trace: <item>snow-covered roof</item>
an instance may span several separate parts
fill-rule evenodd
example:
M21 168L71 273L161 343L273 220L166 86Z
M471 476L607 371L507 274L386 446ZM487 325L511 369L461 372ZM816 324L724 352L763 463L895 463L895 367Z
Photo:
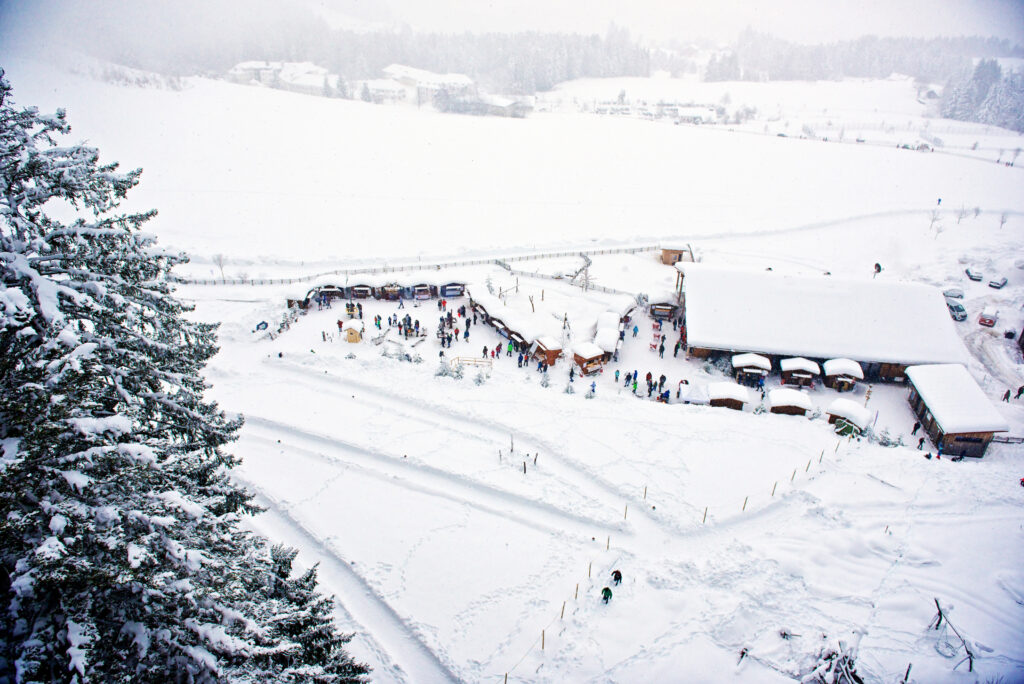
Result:
M848 358L827 359L823 364L824 368L824 372L826 376L833 376L842 375L851 377L862 380L864 376L860 364Z
M698 404L709 404L709 397L706 385L683 385L680 394L680 400L687 403Z
M806 392L789 388L778 388L769 391L767 394L768 402L771 407L790 406L801 408L808 411L812 410L813 406L810 397Z
M405 92L405 86L392 79L371 79L363 82L370 91L379 92L390 92L394 93Z
M472 79L465 75L452 73L446 74L441 74L398 64L392 64L382 70L386 75L396 80L409 79L421 86L432 88L457 87L468 87L473 85Z
M780 360L780 368L782 372L797 371L803 371L815 375L820 374L820 369L817 363L802 357L797 357L793 358L788 358Z
M743 403L749 403L750 399L749 391L744 387L734 382L716 382L707 385L707 393L709 400L724 399L731 399L739 401Z
M621 317L617 312L611 311L605 311L598 315L597 322L597 330L610 329L619 330L621 326Z
M599 356L603 356L604 350L592 342L579 342L581 343L574 344L572 350L574 354L586 359L594 358Z
M593 342L605 352L611 353L615 351L619 338L619 332L615 329L606 328L598 330Z
M750 353L736 354L732 358L732 364L733 368L759 368L767 372L771 372L771 360L761 355Z
M908 367L906 374L944 433L990 432L1001 432L1010 430L1007 421L998 413L965 367L959 364L934 364Z
M535 342L546 350L551 351L561 350L562 346L560 342L549 336L541 336L536 339Z
M838 416L848 421L857 427L861 429L865 428L871 420L872 412L865 407L849 399L839 398L833 401L829 406L827 410L827 414Z
M726 269L701 263L679 262L676 266L685 276L687 340L692 347L823 358L848 357L864 362L888 362L906 364L961 362L968 357L939 290L917 283L785 275L773 272ZM800 312L782 320L783 312Z
M363 320L359 319L351 319L344 322L342 326L342 331L352 329L358 332L362 333L364 329L364 324Z

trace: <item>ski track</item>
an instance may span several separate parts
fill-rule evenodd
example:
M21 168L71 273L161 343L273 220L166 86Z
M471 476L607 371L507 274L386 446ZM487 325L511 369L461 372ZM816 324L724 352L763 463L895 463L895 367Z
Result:
M320 565L321 580L342 596L345 609L356 621L365 626L394 663L397 670L409 682L455 682L460 681L452 672L420 638L416 631L391 608L389 604L374 591L365 580L333 552L324 541L320 539L260 487L236 471L234 476L256 493L255 502L266 509L262 515L274 517L277 523L286 527L293 533L289 539L305 548Z

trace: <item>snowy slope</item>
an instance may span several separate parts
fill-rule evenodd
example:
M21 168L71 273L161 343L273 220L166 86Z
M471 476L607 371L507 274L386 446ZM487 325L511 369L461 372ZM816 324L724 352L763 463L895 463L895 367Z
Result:
M913 682L975 681L950 653L953 634L929 629L937 597L977 653L977 678L1024 679L1024 496L1020 446L995 444L981 461L926 460L918 450L903 386L877 386L842 395L871 411L874 430L910 447L838 439L820 415L840 394L818 387L811 391L812 418L754 413L760 394L744 412L674 403L681 379L698 388L726 377L711 364L650 352L651 321L640 317L638 339L627 335L620 360L595 379L596 397L585 399L590 379L568 385L568 364L557 365L546 388L534 368L519 368L514 356L467 368L462 380L437 376L439 346L432 336L413 347L397 342L348 344L332 338L343 309L314 310L273 341L253 331L261 319L276 327L293 286L184 286L202 319L222 321L222 350L207 371L213 397L248 418L236 448L245 461L237 474L269 509L250 524L298 548L302 565L320 564L325 589L336 596L343 627L358 633L352 650L375 667L376 681L614 681L783 682L808 672L822 646L838 640L859 647L858 669L870 682L897 682L911 662ZM974 355L968 368L991 400L1024 382L1021 358L1001 328L1019 324L1024 272L1012 266L1024 237L1021 169L955 157L557 113L516 121L447 116L191 79L183 91L116 88L21 60L5 63L19 103L68 107L75 134L99 146L105 158L147 169L131 204L162 211L151 227L169 244L198 256L191 272L210 276L212 254L226 254L228 275L276 276L434 255L449 258L644 242L691 243L705 263L865 277L879 260L881 276L964 288L969 320L955 325ZM673 291L675 270L643 254L593 257L592 282L632 293ZM628 391L613 373L664 374L674 402L666 406ZM609 305L608 295L559 292L559 305L593 319ZM445 355L475 358L499 339L481 324ZM965 264L1011 279L1002 291L964 279ZM973 322L983 304L1000 305L1005 323L990 333ZM1024 434L1024 403L997 403L1013 434ZM863 84L868 91L846 120L890 96L887 84ZM523 266L540 273L573 272L581 264L565 258ZM598 599L614 568L625 577L608 606ZM524 277L514 307L552 282ZM366 302L366 319L406 312L373 300ZM435 321L436 302L406 309L420 321ZM797 83L785 87L812 103L816 87ZM978 216L959 217L960 205L982 208ZM398 349L423 362L399 361Z

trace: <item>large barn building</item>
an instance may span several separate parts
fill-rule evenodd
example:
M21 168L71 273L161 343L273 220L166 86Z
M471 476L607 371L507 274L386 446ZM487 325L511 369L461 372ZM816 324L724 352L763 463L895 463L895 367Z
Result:
M903 382L907 365L962 362L968 354L955 330L940 291L927 285L899 282L785 275L772 272L729 269L701 263L679 263L677 284L684 309L685 334L690 354L699 357L720 353L754 352L777 359L797 356L814 360L846 358L860 362L866 378Z

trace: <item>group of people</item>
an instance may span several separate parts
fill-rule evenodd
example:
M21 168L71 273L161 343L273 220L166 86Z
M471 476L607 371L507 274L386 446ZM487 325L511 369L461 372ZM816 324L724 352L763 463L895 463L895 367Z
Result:
M1013 398L1016 399L1020 399L1024 394L1024 385L1021 385L1017 390ZM1006 402L1010 402L1011 393L1011 389L1007 389L1002 397L1002 401Z
M670 396L670 390L665 390L665 385L667 378L663 373L656 381L652 373L648 372L645 377L647 392L647 397L650 398L657 392L656 400L664 403L668 403ZM627 389L632 389L632 393L639 396L638 391L639 387L638 376L638 371L635 370L630 373L625 373L623 387ZM615 370L615 382L618 383L620 378L620 370ZM680 385L684 383L681 380Z

